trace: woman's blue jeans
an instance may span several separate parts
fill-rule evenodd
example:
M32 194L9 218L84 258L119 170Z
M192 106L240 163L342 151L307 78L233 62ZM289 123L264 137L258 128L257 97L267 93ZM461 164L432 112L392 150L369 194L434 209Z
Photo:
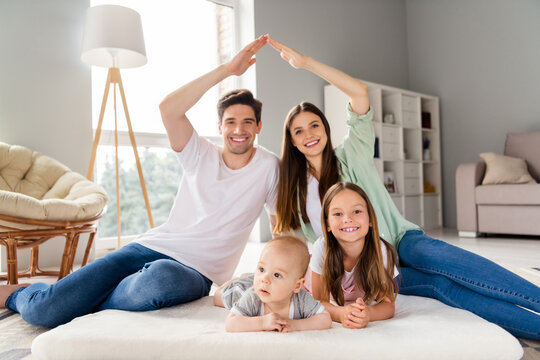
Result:
M31 324L52 327L66 323L79 316L106 309L115 309L133 311L147 311L189 302L208 295L212 284L210 280L195 270L165 255L138 244L133 243L98 259L51 285L38 283L17 290L6 300L6 307L20 313L23 319Z
M468 310L489 321L497 324L518 337L540 340L540 315L528 310L540 312L540 288L487 259L462 249L429 237L421 231L408 231L401 240L398 247L401 269L401 278L399 293L404 294L435 298L448 305Z

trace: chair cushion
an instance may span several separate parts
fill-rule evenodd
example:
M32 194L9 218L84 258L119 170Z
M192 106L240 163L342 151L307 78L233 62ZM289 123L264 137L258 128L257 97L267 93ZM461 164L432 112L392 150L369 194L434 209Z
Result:
M269 332L225 333L225 320L229 311L212 305L212 297L206 297L191 303L150 312L132 312L109 310L84 316L40 335L32 342L32 355L38 359L251 359L330 359L339 358L362 359L520 359L524 352L517 339L501 328L469 312L447 306L436 300L412 296L398 295L395 315L391 320L371 322L366 329L352 330L342 328L340 324L334 323L331 329L325 330L284 333Z
M540 131L535 132L525 133L508 133L506 138L504 155L520 158L525 160L528 166L528 171L537 182L540 182Z
M500 155L491 152L487 153L481 153L480 156L486 163L486 171L481 185L496 184L512 184L535 183L536 182L527 171L527 165L525 160L508 156Z
M73 221L91 218L102 212L108 200L105 190L100 186L71 170L56 160L23 147L0 143L0 214L39 220ZM8 226L22 229L37 228L32 226L15 225L11 222ZM0 224L7 225L6 221Z
M531 205L540 206L540 184L502 184L500 185L483 185L475 187L475 194L476 204L508 205Z

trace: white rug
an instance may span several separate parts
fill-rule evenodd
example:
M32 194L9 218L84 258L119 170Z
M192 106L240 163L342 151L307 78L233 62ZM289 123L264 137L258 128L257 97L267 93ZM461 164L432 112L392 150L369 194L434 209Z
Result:
M396 304L396 315L390 320L370 323L366 329L356 330L343 329L340 324L334 323L333 328L328 330L287 333L262 332L250 333L226 333L224 327L227 310L212 306L212 297L206 297L192 303L156 311L138 313L109 310L85 316L38 336L32 343L32 354L35 359L248 359L326 359L336 358L359 359L506 359L521 359L523 350L516 338L501 328L484 320L469 312L450 307L432 299L410 296L399 295Z

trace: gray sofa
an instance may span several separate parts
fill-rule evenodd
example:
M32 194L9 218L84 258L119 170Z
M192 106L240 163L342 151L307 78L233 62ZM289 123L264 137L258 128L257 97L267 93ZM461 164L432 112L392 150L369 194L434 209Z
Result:
M524 159L531 176L536 180L537 184L511 184L481 185L484 175L486 166L484 162L468 163L460 164L456 171L457 226L460 236L475 237L481 233L518 234L525 235L540 235L540 183L540 131L531 133L509 133L506 138L504 155Z

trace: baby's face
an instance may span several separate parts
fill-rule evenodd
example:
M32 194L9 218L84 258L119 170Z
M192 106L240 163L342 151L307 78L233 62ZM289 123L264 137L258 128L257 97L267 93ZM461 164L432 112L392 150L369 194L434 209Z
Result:
M276 303L289 300L293 293L299 291L301 284L300 278L303 276L298 268L298 264L292 255L278 246L269 244L263 251L255 272L254 279L254 290L263 303Z

